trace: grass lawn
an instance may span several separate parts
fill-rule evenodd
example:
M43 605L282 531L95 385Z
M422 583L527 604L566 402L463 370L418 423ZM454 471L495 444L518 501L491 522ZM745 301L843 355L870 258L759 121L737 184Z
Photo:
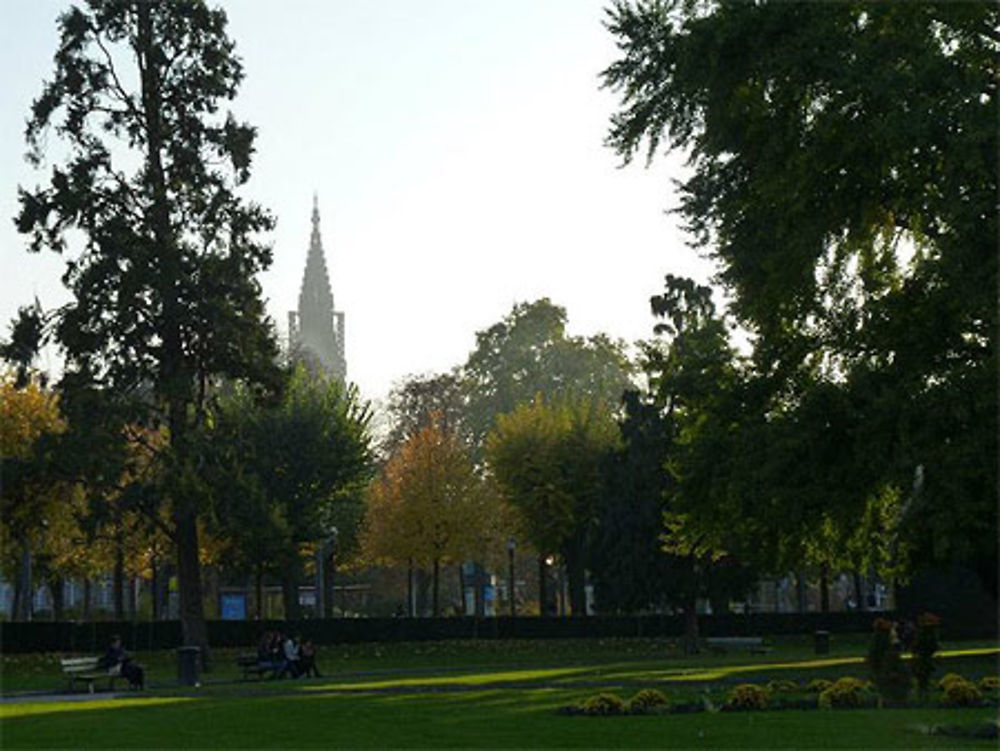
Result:
M840 639L829 658L816 659L807 640L780 640L771 654L761 656L738 653L685 657L670 643L651 640L546 642L475 642L344 646L323 649L319 659L324 679L235 682L234 652L216 651L216 669L200 689L182 689L174 686L175 656L168 652L140 656L152 669L153 689L142 695L73 697L51 701L24 700L0 704L0 748L227 748L404 747L585 748L953 748L996 747L996 742L927 734L932 725L975 725L997 717L996 708L950 709L935 708L837 711L790 710L749 713L702 713L600 718L565 716L556 711L599 692L614 692L627 699L642 687L657 687L677 702L708 700L718 706L735 683L785 678L803 682L815 677L866 676L862 659L866 638ZM57 656L4 656L2 682L6 696L27 689L60 687ZM997 644L947 644L936 673L959 672L973 679L997 672Z

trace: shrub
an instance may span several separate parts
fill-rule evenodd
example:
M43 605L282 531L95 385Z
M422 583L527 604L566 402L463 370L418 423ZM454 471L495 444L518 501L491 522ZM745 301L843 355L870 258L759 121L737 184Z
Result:
M643 714L658 709L664 709L669 707L669 701L663 693L655 689L643 689L636 694L630 701L628 707L628 712L636 714Z
M940 679L937 685L940 690L945 690L950 683L957 682L968 682L966 678L956 673L948 673Z
M789 693L801 691L799 684L794 681L786 679L777 679L769 682L768 681L767 688L771 693Z
M580 707L584 714L597 716L616 715L623 714L625 709L625 705L622 699L616 695L612 694L600 694L586 699Z
M979 682L978 687L983 691L1000 691L1000 676L992 675L994 676L984 676Z
M868 682L852 677L842 677L819 693L818 706L822 708L861 707L869 703L871 696Z
M806 685L805 690L811 693L820 693L833 685L832 681L825 679L818 678L812 680Z
M731 710L761 710L766 708L770 699L770 693L766 688L753 684L742 684L735 687L728 696L725 707Z
M969 707L982 705L982 694L976 686L969 681L963 679L961 680L953 680L946 685L942 698L942 703L948 706L964 706Z

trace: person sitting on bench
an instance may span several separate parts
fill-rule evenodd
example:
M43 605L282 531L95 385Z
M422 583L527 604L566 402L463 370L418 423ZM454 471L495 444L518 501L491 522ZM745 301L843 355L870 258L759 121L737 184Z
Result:
M109 674L119 674L127 680L130 688L140 690L144 689L144 671L141 665L134 663L122 646L122 640L118 634L112 636L108 647L104 655L99 662L99 666L107 670Z

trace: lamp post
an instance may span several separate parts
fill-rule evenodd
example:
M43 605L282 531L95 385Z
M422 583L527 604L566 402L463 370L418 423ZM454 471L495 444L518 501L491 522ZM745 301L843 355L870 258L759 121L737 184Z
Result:
M515 536L509 536L507 540L507 546L509 570L509 586L508 590L510 613L511 618L516 617L515 582L514 557L517 544Z

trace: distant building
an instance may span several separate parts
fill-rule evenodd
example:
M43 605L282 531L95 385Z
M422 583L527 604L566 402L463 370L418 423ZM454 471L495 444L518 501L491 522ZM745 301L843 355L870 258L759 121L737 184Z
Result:
M289 312L289 340L293 357L303 358L309 367L334 375L342 381L346 381L345 339L344 312L336 311L320 233L320 220L317 199L314 194L311 237L297 310Z

